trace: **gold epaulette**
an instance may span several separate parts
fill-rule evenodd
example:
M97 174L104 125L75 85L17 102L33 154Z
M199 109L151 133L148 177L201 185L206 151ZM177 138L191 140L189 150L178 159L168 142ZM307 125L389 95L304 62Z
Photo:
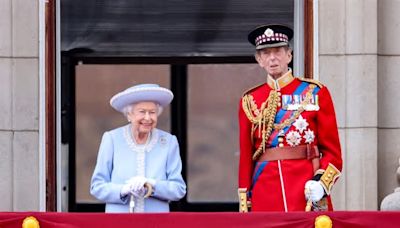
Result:
M314 84L316 84L318 87L323 88L324 86L322 83L317 80L308 78L298 77L297 77L299 80L307 82Z
M242 98L244 96L253 90L265 84L266 83L260 83L262 84L257 85L246 90L242 95Z

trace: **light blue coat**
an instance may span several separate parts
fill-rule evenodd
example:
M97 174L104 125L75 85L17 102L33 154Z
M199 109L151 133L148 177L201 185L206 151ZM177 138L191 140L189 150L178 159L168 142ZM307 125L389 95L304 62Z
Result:
M121 188L127 180L134 176L143 175L147 178L154 179L156 182L152 196L145 199L138 199L137 206L142 208L143 212L169 212L169 202L181 199L186 193L186 185L181 175L182 165L179 150L178 141L174 135L158 129L152 129L151 138L144 151L140 152L140 147L133 142L130 132L130 124L122 127L104 133L100 146L96 166L91 181L90 193L99 200L106 203L106 212L129 212L129 197L120 197Z

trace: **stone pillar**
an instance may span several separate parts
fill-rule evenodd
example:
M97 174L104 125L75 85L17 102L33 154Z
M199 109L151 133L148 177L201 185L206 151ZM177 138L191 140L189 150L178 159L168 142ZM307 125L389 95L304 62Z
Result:
M400 34L400 19L398 16L398 10L400 6L400 1L380 0L378 3L378 48L379 52L378 61L378 111L378 136L379 134L378 143L378 190L379 202L396 188L398 184L393 176L399 164L397 162L400 155L400 142L398 139L400 136L400 107L398 104L398 99L400 96L400 79L399 75L400 69L400 44L396 39Z
M378 111L377 102L377 0L319 0L319 80L330 88L335 105L344 161L343 174L334 187L333 194L333 201L335 210L377 210L377 115Z
M0 105L0 172L2 176L0 180L0 193L2 197L0 205L0 211L18 211L39 210L39 150L38 132L39 120L39 71L38 67L39 61L39 38L38 34L39 28L39 0L0 0Z

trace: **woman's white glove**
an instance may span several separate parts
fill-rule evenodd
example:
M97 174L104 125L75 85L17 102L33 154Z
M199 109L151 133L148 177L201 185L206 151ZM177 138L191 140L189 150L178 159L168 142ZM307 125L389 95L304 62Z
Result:
M305 194L306 200L310 200L315 203L321 200L323 197L325 193L323 187L319 181L311 180L310 180L306 182L305 187Z
M124 197L130 194L131 192L131 184L127 183L128 184L123 185L121 189L121 192L120 193L121 197Z
M146 193L145 184L147 180L145 177L141 176L136 176L131 178L126 182L129 186L130 184L130 193L136 197L143 197L145 194Z

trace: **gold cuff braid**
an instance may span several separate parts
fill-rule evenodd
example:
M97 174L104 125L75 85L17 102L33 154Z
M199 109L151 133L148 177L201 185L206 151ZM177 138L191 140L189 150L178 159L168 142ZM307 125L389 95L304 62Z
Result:
M250 201L247 201L247 188L240 188L238 189L239 205L239 212L248 212L248 210L251 206L251 205Z
M327 194L330 195L331 190L335 181L341 174L341 172L332 164L330 162L328 166L322 175L320 179L320 183L321 182L324 189Z

